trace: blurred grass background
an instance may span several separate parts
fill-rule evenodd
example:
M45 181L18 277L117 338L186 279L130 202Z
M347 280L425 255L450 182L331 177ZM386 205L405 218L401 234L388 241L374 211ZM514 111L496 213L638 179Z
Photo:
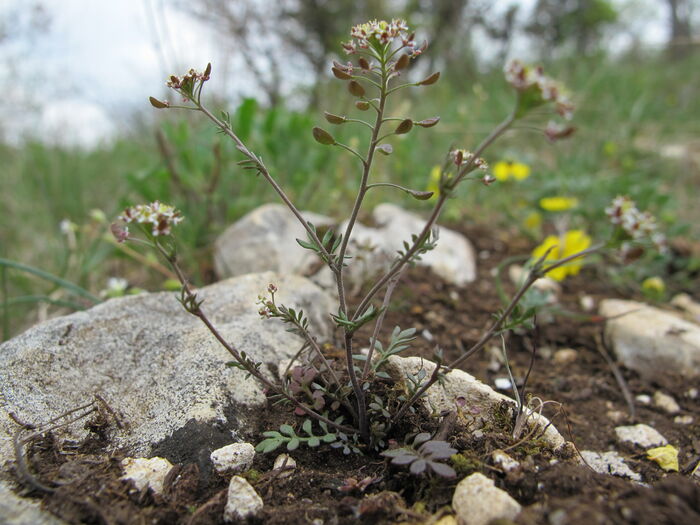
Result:
M132 286L150 290L162 289L167 278L152 258L146 265L115 247L106 237L109 224L126 205L157 199L178 206L187 218L178 232L187 269L198 284L212 281L211 252L213 240L232 222L264 202L276 202L274 193L260 180L235 164L241 155L200 116L162 110L153 125L143 125L111 142L91 149L51 145L37 141L0 145L0 210L0 257L47 271L98 295L111 276L124 276ZM604 209L617 194L630 195L640 207L655 212L669 238L694 241L700 235L700 212L697 201L700 176L700 56L694 52L670 61L667 51L635 53L614 57L598 49L587 56L566 52L546 62L546 72L569 85L577 106L574 137L551 145L536 128L546 125L547 117L528 119L486 152L488 163L509 159L528 164L533 174L524 181L495 183L492 187L465 184L444 214L442 224L481 223L541 240L543 232L526 224L542 196L576 196L580 205L570 213L570 226L586 229L594 238L607 233ZM317 124L329 129L322 111L358 117L344 83L324 74L314 86L313 103L306 110L292 110L281 99L275 104L248 98L231 108L221 100L210 100L209 107L230 110L236 133L261 157L300 208L342 218L351 206L359 179L358 161L341 150L320 146L312 140L311 128ZM418 119L439 115L442 121L432 129L415 128L410 134L392 140L394 153L377 161L372 179L390 181L416 189L426 189L432 167L441 163L449 146L472 148L510 111L514 98L501 73L502 64L495 62L478 74L474 64L461 68L457 59L448 61L437 86L407 90L392 100L389 114ZM70 294L60 285L5 265L0 267L4 338L55 312L69 309L49 304ZM633 288L646 277L659 274L676 290L697 288L699 260L691 253L650 259L628 272L627 285ZM366 210L387 199L422 212L431 204L380 189L369 193ZM367 138L364 127L348 124L331 130L339 141L363 148ZM76 298L79 306L89 306L91 300Z

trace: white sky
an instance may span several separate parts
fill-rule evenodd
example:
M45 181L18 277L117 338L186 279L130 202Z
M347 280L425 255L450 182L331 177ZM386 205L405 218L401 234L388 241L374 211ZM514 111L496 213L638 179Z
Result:
M239 73L234 79L231 74L213 76L210 89L234 97L251 85L245 74L213 40L210 32L168 4L167 0L42 0L50 21L49 29L45 34L35 35L32 41L20 40L4 51L19 56L17 79L10 91L10 99L33 99L39 102L35 112L22 112L22 118L10 118L13 124L1 123L9 138L16 138L25 133L35 134L45 139L71 144L75 143L88 146L110 137L127 126L135 111L152 112L147 100L149 95L165 96L164 82L168 74L183 72L190 67L203 68L209 60L214 64L215 71L223 65ZM648 31L643 31L647 43L664 42L665 23L653 10L633 12L638 22L648 24ZM0 16L19 6L26 6L29 0L0 0ZM628 2L645 3L641 0L618 0ZM227 77L231 83L229 87L222 83ZM534 0L524 0L522 4L532 4ZM499 0L506 6L511 0ZM659 0L650 0L653 5Z

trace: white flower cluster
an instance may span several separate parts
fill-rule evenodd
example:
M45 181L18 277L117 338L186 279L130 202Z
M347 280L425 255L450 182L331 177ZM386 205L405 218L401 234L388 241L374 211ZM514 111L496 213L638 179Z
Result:
M348 54L356 53L358 49L368 49L373 38L382 45L386 45L395 40L400 39L402 47L409 47L409 54L414 57L419 55L423 49L416 46L413 33L409 34L409 29L405 21L401 19L393 19L391 22L374 20L361 24L352 27L351 32L352 40L342 44Z
M641 241L650 240L660 252L666 250L666 239L664 235L658 231L658 225L654 216L649 212L641 212L636 206L635 202L627 196L617 196L605 211L613 225L620 226L633 241Z
M457 167L460 167L470 162L476 167L486 172L489 168L488 164L483 158L479 157L475 158L474 154L468 150L462 149L457 149L450 152L450 156L452 160Z
M567 95L564 87L559 83L544 74L544 70L541 66L535 67L526 66L517 60L512 60L506 66L504 70L506 81L512 85L517 91L526 91L534 87L538 92L544 102L554 102L556 110L561 116L568 120L572 118L575 107Z
M119 218L126 223L135 223L152 226L152 235L157 236L170 235L172 227L182 222L183 218L180 212L172 206L155 201L146 205L137 205L126 209Z

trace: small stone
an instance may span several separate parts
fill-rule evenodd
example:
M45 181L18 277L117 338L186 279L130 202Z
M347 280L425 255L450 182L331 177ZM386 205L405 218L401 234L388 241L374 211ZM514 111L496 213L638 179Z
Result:
M617 451L611 451L602 453L583 450L581 454L586 463L595 471L602 474L609 474L620 477L625 477L637 481L641 481L641 476L629 468Z
M639 404L644 405L650 405L652 400L651 396L650 396L646 394L640 394L635 397L635 399Z
M564 365L573 363L578 357L578 353L576 350L569 348L565 348L556 351L553 356L553 361L558 364Z
M697 399L700 393L698 389L699 388L692 387L685 393L686 397L690 398L691 399Z
M624 412L617 410L611 410L606 412L606 414L609 419L615 423L618 423L626 420L627 416L628 415Z
M654 392L653 400L654 406L661 409L670 414L677 414L681 409L680 407L673 397L661 391Z
M506 492L496 487L493 481L480 473L475 473L462 480L456 487L452 501L452 505L457 517L458 525L486 525L493 520L503 519L512 520L520 513L521 505Z
M688 319L696 323L700 324L700 303L695 302L688 294L679 294L672 298L670 304L682 310Z
M616 435L621 442L625 442L640 446L645 449L653 447L666 445L668 442L656 429L644 424L638 424L631 426L620 426L615 428Z
M239 476L233 476L229 485L226 505L224 511L224 521L228 522L232 522L254 516L262 510L263 506L263 501L247 480Z
M510 379L505 377L494 378L494 383L495 387L499 390L508 390L508 391L512 390L512 384Z
M292 471L296 468L297 463L292 457L287 454L282 454L278 455L274 462L273 466L273 470L285 469L279 474L278 478L283 478L288 477L292 475Z
M515 470L520 467L520 463L507 454L501 450L495 450L492 454L492 459L494 463L506 472L510 472Z
M246 470L251 466L255 456L255 449L251 443L235 443L223 447L216 450L211 453L210 458L215 469L219 474L230 473L237 473Z
M595 307L595 302L594 298L588 295L585 295L580 297L579 303L581 307L584 311L588 312L592 311Z
M674 419L674 423L684 425L689 425L693 423L694 419L692 416L688 415L684 415L680 416L676 416Z
M143 490L147 486L157 494L162 493L164 479L173 466L167 459L158 457L152 458L126 458L122 460L122 467L126 473L119 479L126 480L131 480L139 491Z

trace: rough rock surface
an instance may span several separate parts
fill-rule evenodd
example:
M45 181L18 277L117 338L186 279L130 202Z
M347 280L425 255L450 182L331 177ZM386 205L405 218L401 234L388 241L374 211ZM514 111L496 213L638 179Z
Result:
M257 272L269 271L303 274L319 260L312 252L303 248L296 242L297 238L307 240L306 231L299 221L284 204L266 204L253 210L224 231L215 243L214 256L215 271L220 278L224 278ZM334 219L309 212L302 212L304 219L314 224L317 228L331 226Z
M21 498L12 491L9 485L0 481L0 523L7 525L66 525L65 521L61 520L45 511L41 509L38 503L25 499Z
M374 251L359 253L364 259L364 274L371 274L383 269L387 269L396 256L396 251L404 249L403 241L411 242L411 235L420 233L425 224L425 219L415 214L406 211L396 205L385 203L377 206L371 215L378 226L374 228L358 225L352 234L356 246L374 246ZM436 248L422 256L418 264L430 268L433 272L449 282L461 286L474 281L476 277L475 251L470 242L462 235L452 230L439 227L439 238Z
M249 443L234 443L218 449L211 453L210 458L215 469L220 474L228 472L235 473L244 471L250 467L255 457L255 449L253 445Z
M254 516L262 510L263 506L263 501L252 486L243 478L239 476L233 476L229 485L226 505L224 511L224 521L228 522L232 522Z
M678 294L671 300L670 304L682 310L688 320L700 324L700 303L694 301L692 297L687 294Z
M254 210L227 229L216 242L214 259L217 274L222 277L269 270L288 273L307 274L320 259L310 251L302 248L296 243L296 238L307 240L306 232L291 212L282 204L266 204ZM403 249L403 241L411 241L411 235L419 233L423 229L425 219L391 204L381 204L373 211L373 218L378 227L368 227L359 223L355 224L348 251L353 257L353 263L348 268L347 276L350 282L359 283L376 273L389 267L396 255L397 250ZM440 228L439 240L436 248L423 256L419 264L429 267L438 275L457 285L465 285L476 278L476 266L474 250L471 244L463 235L445 228ZM304 217L318 227L333 226L331 218L303 211ZM330 290L335 286L328 268L322 270L312 279ZM341 232L345 230L346 223L336 229Z
M673 314L638 302L613 299L607 299L600 303L600 315L611 318L606 322L606 335L619 359L625 366L638 372L648 379L652 379L659 373L674 372L689 377L700 377L700 326L680 318Z
M621 477L625 477L637 481L641 481L641 475L633 471L624 461L617 451L610 451L601 453L597 452L584 450L581 455L587 464L595 471L602 474L608 474Z
M461 481L456 488L453 496L452 505L457 517L458 525L486 525L493 520L512 520L520 513L521 505L506 492L496 487L493 481L480 473L474 473Z
M163 484L166 476L173 466L167 459L159 457L148 458L126 458L121 462L125 473L121 479L127 480L131 480L140 492L146 485L157 494L161 494L163 490Z
M434 413L439 413L444 410L454 410L459 405L464 406L462 413L474 430L481 428L493 417L493 412L505 403L514 411L516 406L514 400L497 392L487 385L479 381L469 374L460 370L453 370L445 375L445 380L443 384L437 383L427 390L426 394L422 399L428 410ZM422 368L426 373L426 377L430 376L436 365L431 362L418 357L411 357L403 358L396 356L391 356L387 362L386 371L395 381L404 380L408 374L417 375ZM552 449L558 449L566 444L565 440L557 430L545 417L533 412L530 421L539 427L542 437Z
M189 421L226 421L225 407L262 404L265 400L261 387L244 372L225 365L231 358L198 319L184 311L173 293L156 293L113 299L88 310L42 323L0 346L0 401L5 411L13 411L20 419L37 424L90 401L94 393L100 393L129 425L129 433L117 432L114 438L115 446L127 446L133 455L148 456L152 445L170 435ZM309 281L299 276L265 273L242 276L201 289L198 294L204 299L203 308L222 335L255 360L274 364L295 354L301 342L277 320L260 321L255 301L270 281L277 283L279 302L305 309L314 332L321 338L328 336L327 312L335 309L332 299ZM16 430L8 418L0 418L0 458L5 459L12 456L9 436ZM81 424L76 424L73 437L82 437ZM272 377L272 373L264 364L261 369Z
M643 448L647 448L666 445L668 442L664 436L659 433L656 429L644 424L639 424L631 426L619 426L614 429L619 441L629 443Z

